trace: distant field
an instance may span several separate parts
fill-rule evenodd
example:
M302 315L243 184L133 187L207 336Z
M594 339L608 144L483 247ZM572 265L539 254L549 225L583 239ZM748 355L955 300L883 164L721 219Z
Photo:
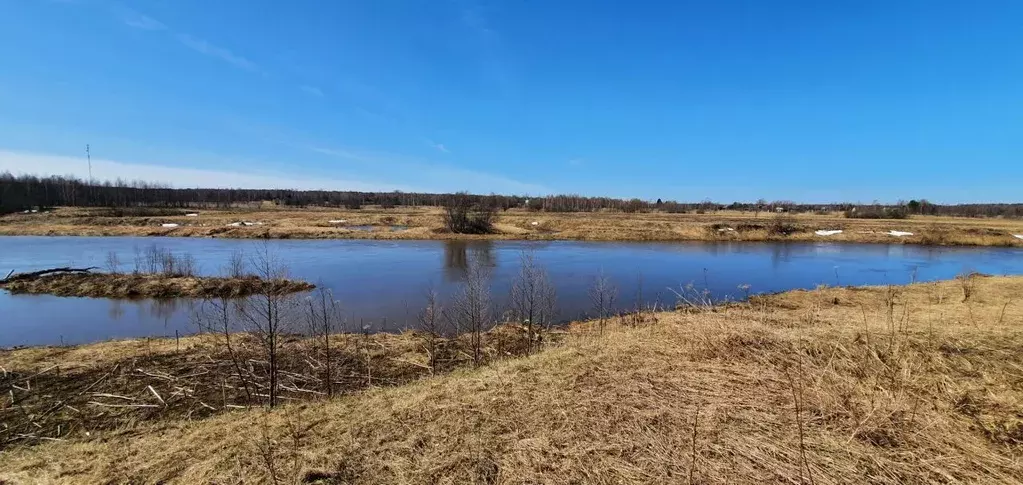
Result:
M370 207L359 210L320 208L295 209L267 207L254 209L198 210L196 216L187 216L188 210L157 210L154 215L128 215L107 209L59 208L51 212L8 215L0 218L0 235L161 236L220 237L232 238L365 239L509 239L551 240L669 241L820 241L1023 247L1023 240L1013 235L1023 235L1023 221L1014 219L917 216L902 220L848 219L841 214L786 214L719 211L702 214L595 212L561 213L535 212L513 209L497 213L494 234L482 235L453 234L445 229L442 207L388 208ZM816 230L843 231L832 235L817 235ZM913 235L893 236L888 231L897 231Z

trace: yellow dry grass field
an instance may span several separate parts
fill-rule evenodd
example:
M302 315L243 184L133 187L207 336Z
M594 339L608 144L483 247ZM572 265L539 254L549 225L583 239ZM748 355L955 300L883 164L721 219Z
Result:
M269 410L239 410L206 418L139 422L103 433L11 448L0 453L0 480L10 483L492 483L499 484L578 483L897 484L958 483L1023 484L1023 277L974 277L902 287L824 288L755 298L749 303L647 314L637 318L574 324L563 339L530 356L501 359L483 367L464 369L395 386L373 387L332 399L312 399ZM30 349L0 353L3 366L44 365L58 355ZM89 360L88 347L68 351L68 360ZM132 344L99 344L122 357Z
M520 239L557 240L660 241L690 240L697 241L820 241L949 245L1008 246L1022 247L1023 221L1010 219L915 216L905 220L848 219L837 213L827 215L811 214L780 215L768 213L753 214L734 211L721 211L704 214L673 214L658 212L629 214L613 212L572 213L531 212L515 208L499 213L495 225L495 234L476 236L453 234L445 230L442 208L431 207L381 209L373 207L356 210L317 208L294 209L269 207L256 209L200 210L193 216L184 215L188 210L169 211L175 215L136 217L107 215L111 211L103 209L59 208L53 212L8 215L0 219L0 235L161 236L249 238L434 239ZM815 234L819 230L843 232L829 235ZM913 235L891 235L890 231L906 232Z

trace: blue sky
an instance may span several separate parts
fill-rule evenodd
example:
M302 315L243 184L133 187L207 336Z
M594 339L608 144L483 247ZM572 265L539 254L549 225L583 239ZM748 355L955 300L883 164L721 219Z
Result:
M0 171L85 174L84 145L91 144L96 178L154 178L174 185L487 192L533 194L556 193L692 200L890 201L920 197L943 202L1020 200L1023 159L1023 1L675 1L292 0L287 2L264 0L0 0Z

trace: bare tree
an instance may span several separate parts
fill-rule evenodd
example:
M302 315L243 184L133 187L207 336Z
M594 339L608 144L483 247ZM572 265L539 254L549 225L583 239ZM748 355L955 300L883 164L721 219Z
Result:
M754 218L758 217L760 211L764 210L768 204L766 200L761 198L755 202L754 207Z
M550 327L555 317L556 303L556 291L544 268L536 261L535 254L531 251L523 251L520 256L520 269L512 283L510 299L513 319L526 325L526 352L531 353L535 345L539 344L540 332Z
M437 293L435 289L431 288L426 291L426 305L418 316L419 327L423 335L425 349L429 356L429 365L432 372L436 372L439 361L439 343L446 333L445 320L443 314L443 308L439 302Z
M482 342L482 333L493 325L493 314L490 289L491 268L485 263L483 259L474 254L470 256L465 278L449 309L450 320L454 322L457 332L468 334L470 341L470 350L474 365L479 365L483 363Z
M133 274L137 275L141 273L143 268L143 260L141 248L136 245L133 248L134 259L133 262Z
M495 207L483 199L474 200L469 194L460 193L451 196L445 204L445 224L451 232L465 234L487 234L493 231L493 221L495 217Z
M273 285L265 285L263 290L238 304L239 315L247 328L257 339L263 349L268 367L268 405L273 408L278 402L280 361L279 357L283 338L294 325L297 301L294 295L273 288ZM266 281L284 279L288 273L271 247L269 241L264 241L250 262L257 276Z
M121 263L117 254L115 251L109 251L106 257L106 261L107 270L112 274L116 274L120 272Z
M198 325L200 330L223 338L223 344L236 374L240 380L248 402L252 402L253 393L248 378L243 370L243 359L232 341L232 334L235 329L237 318L233 318L231 310L232 304L228 298L207 299L203 306L204 311L197 312Z
M605 322L612 312L618 294L618 290L602 270L596 277L589 291L589 295L593 310L598 319L600 332L602 333L604 328Z
M226 277L240 278L246 275L246 266L244 252L240 250L233 251L223 269L223 272Z
M333 298L332 292L328 289L320 287L313 296L308 299L308 333L316 337L314 347L322 345L318 350L324 356L323 369L323 380L325 384L325 390L328 397L333 396L334 390L333 386L334 372L333 350L331 339L332 335L340 333L343 329L343 320L339 302Z

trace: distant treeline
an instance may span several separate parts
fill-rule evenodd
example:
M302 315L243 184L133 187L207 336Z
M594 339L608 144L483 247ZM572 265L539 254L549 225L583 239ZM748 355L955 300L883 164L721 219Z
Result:
M223 208L243 206L255 206L267 201L283 206L300 207L315 206L357 209L370 205L384 207L449 206L465 194L438 194L422 193L255 189L173 188L157 183L121 180L89 183L73 177L61 176L40 177L0 173L0 214L59 206L104 207ZM577 195L523 196L495 195L468 195L475 205L501 210L516 208L550 212L588 212L592 211L702 213L727 209L751 212L820 212L843 211L850 217L867 217L888 218L916 214L979 217L1023 217L1023 204L977 204L939 205L922 200L888 205L836 203L822 204L802 204L786 201L737 202L724 204L709 201L686 203L672 201L586 197Z

